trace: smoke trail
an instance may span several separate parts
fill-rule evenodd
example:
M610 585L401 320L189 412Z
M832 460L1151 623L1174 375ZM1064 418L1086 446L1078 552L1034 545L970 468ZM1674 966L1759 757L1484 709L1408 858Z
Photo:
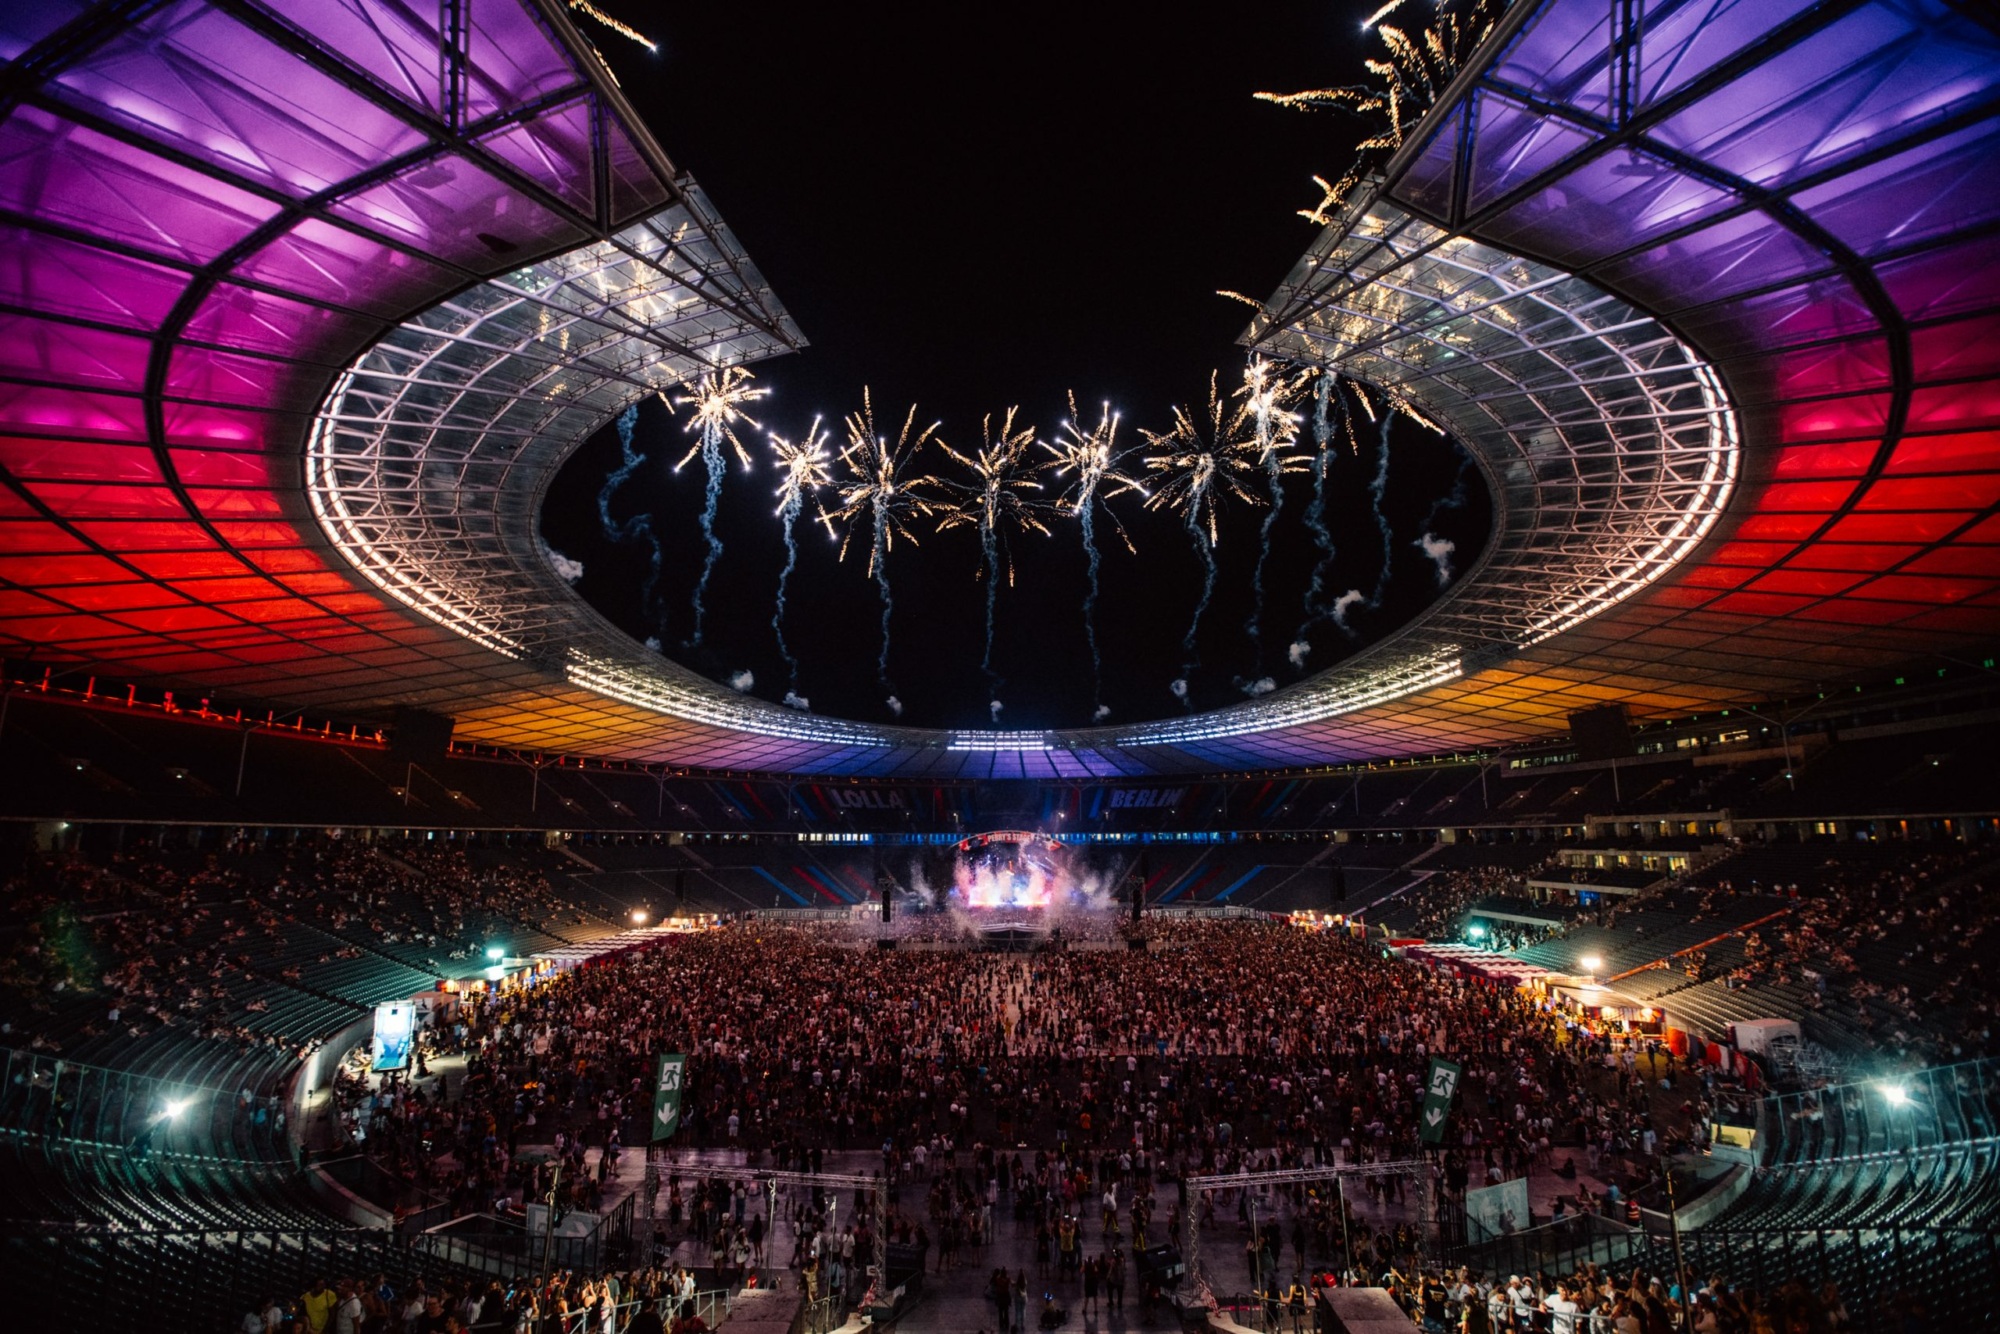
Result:
M586 571L583 563L570 557L548 545L545 540L541 544L544 556L558 577L571 584L577 583Z
M995 526L989 522L981 525L981 544L986 573L985 630L981 670L988 679L990 689L996 691L1002 683L1001 677L993 671L991 666L995 629L999 565L998 536Z
M887 562L889 514L886 496L878 493L873 502L872 561L881 602L878 666L878 683L889 693L887 703L895 717L901 718L902 709L889 676L889 662L891 647L891 622L893 610L893 595L888 574Z
M997 727L1004 704L998 698L989 699L989 710L991 723Z
M1395 545L1392 526L1384 508L1390 461L1390 433L1397 409L1391 404L1385 407L1379 418L1379 442L1376 472L1369 486L1371 510L1382 542L1382 562L1372 592L1364 594L1358 589L1350 589L1337 598L1330 611L1330 616L1343 632L1353 638L1357 632L1347 619L1357 607L1372 611L1380 608L1392 570Z
M1434 563L1437 582L1439 589L1448 586L1454 576L1454 566L1451 558L1455 550L1455 543L1449 539L1440 537L1427 530L1414 544L1424 552Z
M786 702L799 698L796 693L799 685L799 662L789 648L783 629L789 580L797 564L797 548L795 538L795 523L802 509L803 496L795 491L786 500L780 511L782 534L786 554L778 582L774 614L771 621L780 654L787 666L789 685Z
M1471 458L1462 456L1459 469L1450 492L1434 501L1427 512L1421 526L1421 535L1415 544L1435 563L1437 581L1440 588L1448 586L1456 573L1451 558L1456 549L1454 542L1435 533L1433 524L1442 512L1461 508L1466 500L1466 490L1471 468Z
M1092 668L1094 711L1092 721L1100 721L1110 712L1101 699L1101 657L1095 622L1095 616L1100 584L1101 557L1095 540L1094 523L1094 506L1087 496L1079 512L1082 538L1087 560L1087 591L1083 606L1086 637Z
M1304 616L1287 654L1294 666L1303 670L1311 646L1307 636L1311 628L1328 614L1325 609L1326 581L1337 551L1325 517L1327 475L1333 459L1334 425L1332 413L1337 402L1343 422L1347 415L1346 398L1339 391L1338 375L1324 369L1317 378L1312 428L1315 444L1313 467L1313 493L1304 517L1319 552L1304 600Z
M613 519L611 509L612 497L646 460L646 456L634 451L633 440L638 413L636 404L626 408L615 421L622 452L622 463L606 477L598 498L600 521L607 540L613 543L644 542L650 553L647 576L641 590L642 613L651 621L657 614L655 596L662 569L662 550L649 513L643 510L621 523Z
M1183 642L1184 663L1181 683L1182 687L1199 664L1197 641L1199 626L1212 599L1218 574L1217 562L1212 543L1207 540L1198 523L1195 509L1190 507L1187 513L1187 527L1203 559L1204 573L1202 591ZM1184 688L1175 692L1186 702L1186 692Z
M1274 678L1268 675L1253 680L1238 676L1232 681L1238 689L1248 696L1255 697L1270 693L1277 688Z
M717 424L707 424L702 427L700 451L706 475L704 505L700 519L700 527L706 543L705 559L693 595L694 626L690 644L698 646L702 642L706 608L706 595L713 571L723 551L723 543L715 531L715 523L726 467L722 446L722 430Z
M746 693L754 688L755 682L754 674L749 669L743 669L732 674L728 680L729 687L739 693Z
M799 695L794 691L788 691L782 701L786 706L802 712L810 712L810 700Z

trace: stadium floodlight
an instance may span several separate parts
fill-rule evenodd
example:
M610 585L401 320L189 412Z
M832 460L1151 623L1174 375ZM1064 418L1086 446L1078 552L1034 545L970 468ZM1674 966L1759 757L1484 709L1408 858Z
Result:
M489 959L498 960L504 957L504 948L496 945L487 947L486 954Z
M644 925L647 921L649 916L647 912L644 908L634 908L630 914L631 920L635 925Z
M1469 940L1476 941L1482 940L1486 934L1486 930L1483 925L1475 923L1468 926L1466 933Z
M175 1119L184 1113L191 1101L184 1098L170 1100L165 1104L164 1119Z
M1881 1088L1886 1100L1891 1106L1898 1107L1907 1105L1910 1100L1910 1095L1906 1086L1899 1083L1884 1083Z

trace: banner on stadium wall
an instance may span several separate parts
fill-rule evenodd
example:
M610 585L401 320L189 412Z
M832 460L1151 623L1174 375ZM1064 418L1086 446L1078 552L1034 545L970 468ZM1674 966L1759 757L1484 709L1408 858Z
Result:
M666 1054L661 1057L658 1076L653 1125L652 1141L670 1138L676 1131L680 1122L684 1074L686 1059L685 1054Z
M377 1072L404 1070L409 1067L416 1009L409 1002L382 1003L376 1007L372 1046L371 1070Z
M1424 1097L1420 1113L1420 1135L1423 1140L1433 1144L1442 1142L1454 1097L1462 1071L1462 1066L1439 1058L1432 1058L1426 1080Z

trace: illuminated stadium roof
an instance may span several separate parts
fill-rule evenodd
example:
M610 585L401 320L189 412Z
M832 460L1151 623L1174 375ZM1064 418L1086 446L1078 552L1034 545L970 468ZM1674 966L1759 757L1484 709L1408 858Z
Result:
M347 715L412 704L453 714L461 739L725 768L970 777L1077 776L1313 763L1500 743L1559 731L1568 710L1624 700L1641 716L1769 696L1920 658L1987 647L2000 629L2000 89L2000 34L1948 3L1522 1L1381 177L1315 244L1250 332L1252 342L1375 385L1463 440L1495 495L1494 534L1479 564L1414 625L1339 668L1234 708L1141 726L1046 733L937 733L820 719L741 697L640 649L596 616L553 572L534 534L543 491L563 457L627 404L703 367L753 362L804 342L698 190L671 168L552 0L484 0L419 11L377 0L217 0L161 6L44 4L0 14L6 86L0 197L9 246L0 359L0 652Z

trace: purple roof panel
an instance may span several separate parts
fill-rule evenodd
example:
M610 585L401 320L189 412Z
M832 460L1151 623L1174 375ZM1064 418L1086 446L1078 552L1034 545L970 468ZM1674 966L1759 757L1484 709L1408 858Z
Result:
M1974 231L2000 217L2000 126L1989 120L1858 169L1830 183L1799 192L1796 201L1811 212L1816 220L1859 253L1870 255L1937 237Z
M330 358L337 361L354 347L372 337L380 325L367 317L330 310L232 283L217 284L187 324L184 335L190 341L216 343L235 348L322 359L320 349L335 349Z
M1475 143L1466 213L1475 212L1539 174L1553 163L1585 146L1591 140L1587 134L1558 120L1532 112L1497 95L1483 91L1476 97L1478 136Z
M415 304L463 284L463 277L452 270L349 229L309 217L237 266L238 274L305 296L394 319Z
M1592 158L1560 182L1515 205L1485 229L1489 240L1501 245L1519 244L1529 254L1559 266L1572 267L1583 256L1602 251L1602 238L1613 235L1629 246L1736 202L1729 192L1687 175L1640 151L1628 149Z
M588 160L590 152L590 105L581 98L529 121L506 127L481 140L482 146L526 176L558 195L580 211L590 215L595 207L593 184L588 173L576 170L577 162Z
M150 343L141 337L15 314L0 315L0 374L136 392L143 387Z
M90 6L82 0L12 0L0 10L0 61L12 61L24 54L29 48L51 35Z
M331 211L451 263L485 267L495 258L518 254L525 261L535 252L582 242L585 233L461 156L444 156L424 163L391 180L341 200Z
M609 160L612 190L611 210L613 226L620 226L658 208L668 197L666 186L647 162L630 136L615 120L608 125Z
M1666 120L1652 132L1657 139L1765 187L1781 186L1880 142L1886 133L1950 110L1989 89L1991 68L2000 58L2000 37L1980 45L1965 41L1963 28L1924 28L1913 15L1884 5L1855 11Z
M213 258L278 211L279 205L137 148L57 118L37 107L20 107L0 125L0 206L23 214L61 222L78 231L121 241L156 254L200 262ZM32 170L20 169L28 161L35 163Z
M1990 232L1878 265L1876 274L1905 317L1913 320L2000 307L2000 234Z
M469 43L468 109L471 116L478 117L509 109L577 81L574 66L529 3L518 0L471 0L471 31Z
M144 329L156 327L182 293L188 280L186 272L21 227L0 225L0 302L56 314Z
M1409 201L1414 207L1438 214L1444 214L1450 207L1455 165L1464 112L1462 108L1455 111L1440 125L1418 157L1413 161L1399 184L1399 196Z
M1792 232L1774 227L1763 213L1742 213L1605 266L1604 276L1665 315L1689 306L1706 304L1736 292L1825 269L1829 261L1822 252Z
M1645 18L1642 71L1639 82L1639 104L1644 108L1672 95L1718 64L1759 43L1769 33L1812 6L1816 0L1701 0L1697 3L1658 5Z
M144 130L149 138L215 164L220 169L297 197L321 191L424 142L422 133L351 89L198 0L186 0L106 45L99 59L69 69L60 80L74 103L99 108L106 116Z
M416 107L435 113L439 104L439 63L434 6L421 11L398 4L371 3L367 0L264 0L265 6L326 50L370 76L378 85Z
M1545 6L1540 14L1534 16L1493 65L1492 74L1503 82L1538 92L1541 96L1599 115L1607 106L1608 83L1602 72L1603 54L1609 42L1609 5L1560 4Z

